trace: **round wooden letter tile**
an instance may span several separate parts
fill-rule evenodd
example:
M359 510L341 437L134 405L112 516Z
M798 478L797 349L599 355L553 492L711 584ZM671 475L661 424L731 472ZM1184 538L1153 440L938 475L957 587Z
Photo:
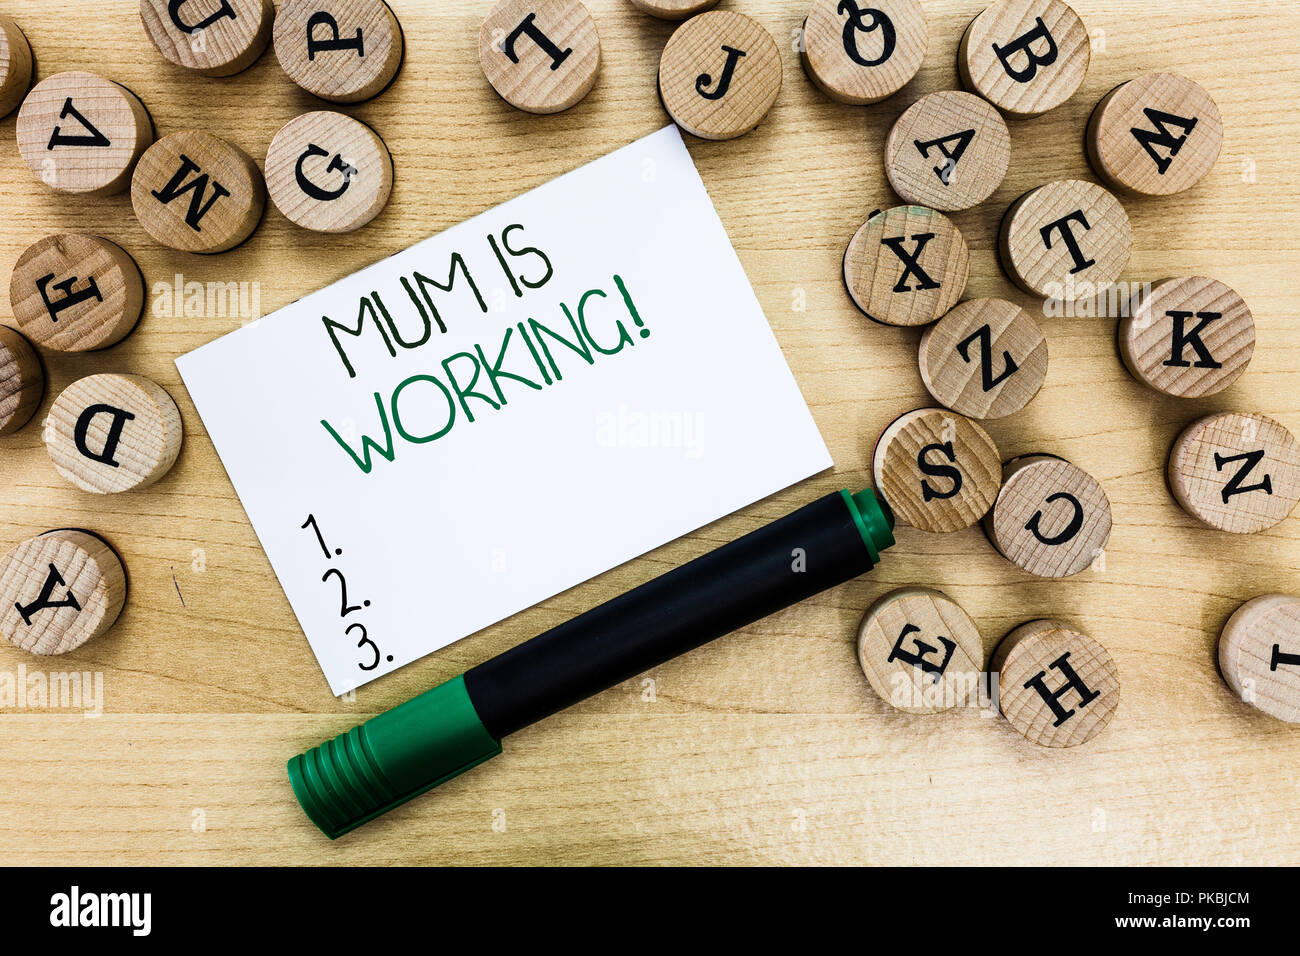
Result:
M140 15L146 34L162 56L173 64L207 76L219 77L235 74L251 66L264 51L270 39L275 10L270 0L140 0Z
M6 116L18 106L26 94L31 82L33 61L29 44L16 22L7 16L0 14L0 117Z
M646 13L658 18L668 20L682 20L709 9L717 4L719 0L631 0L632 5Z
M487 80L505 101L520 110L538 114L554 114L578 104L595 85L600 66L600 42L594 21L585 6L578 0L500 0L487 16L480 29L478 47L480 65Z
M7 326L0 326L0 435L10 434L20 429L31 419L43 397L45 383L44 372L39 358L32 346L19 332Z
M937 401L959 413L977 419L998 419L1020 410L1036 395L1045 380L1048 362L1047 339L1029 314L1018 306L1004 299L987 298L962 301L922 334L919 350L919 369L926 388Z
M804 26L801 59L808 76L816 86L833 99L856 106L878 102L897 92L915 76L924 58L928 43L928 26L919 0L814 0Z
M917 206L898 206L872 215L856 232L847 246L842 267L846 289L856 306L874 321L897 326L918 326L928 324L947 312L962 296L969 274L969 251L962 234L948 218L932 210Z
M284 0L274 19L274 53L286 75L301 88L316 96L333 102L354 103L369 99L384 91L396 76L404 57L404 36L398 21L383 0Z
M1004 119L986 100L962 91L942 91L923 96L900 116L887 136L884 151L885 172L894 191L907 202L946 211L967 209L987 199L1001 183L1010 163L1010 136Z
M268 149L265 164L266 185L270 198L284 216L300 226L315 231L337 233L353 231L371 221L384 208L392 188L393 171L390 154L380 137L366 124L337 112L319 111L297 116L277 132Z
M1087 72L1090 58L1089 32L1073 9L1060 0L1001 0L987 8L971 22L961 40L958 53L958 71L963 85L1013 117L1028 117L1041 114L1065 102L1078 89Z
M1247 601L1237 609L1224 626L1218 646L1220 668L1225 681L1243 701L1278 719L1300 724L1300 598L1279 594L1268 594Z

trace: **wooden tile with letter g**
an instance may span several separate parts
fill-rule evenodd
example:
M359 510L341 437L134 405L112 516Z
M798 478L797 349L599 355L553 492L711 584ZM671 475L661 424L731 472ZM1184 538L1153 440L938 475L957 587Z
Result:
M0 325L0 435L10 434L20 429L31 420L44 395L45 381L43 366L34 348L18 331L7 326Z
M275 11L271 0L140 0L140 17L146 34L161 55L175 65L206 76L219 77L232 75L249 67L258 59L269 43Z
M988 198L1001 184L1010 162L1011 142L1006 123L996 109L979 97L960 91L940 91L923 96L903 113L890 130L884 145L884 169L893 190L907 202L944 211L967 210Z
M9 115L21 102L30 87L33 71L33 58L29 43L16 22L10 17L0 14L0 118Z
M843 276L846 289L854 304L872 320L894 326L921 326L937 320L962 297L969 275L969 250L962 234L946 216L921 206L901 206L875 213L853 234L843 258Z
M283 0L276 14L274 28L274 52L285 74L302 89L325 100L343 103L357 103L374 97L384 91L396 77L404 58L404 36L398 20L383 0Z
M1292 723L1300 723L1300 598L1282 594L1265 594L1245 602L1228 619L1219 638L1218 655L1222 676L1231 689L1246 703L1275 718Z
M494 90L508 103L518 109L535 114L554 114L578 104L594 86L600 69L600 42L594 21L580 0L501 0L492 9L479 29L478 52L481 69Z
M958 52L958 71L963 87L982 96L1013 118L1037 116L1062 104L1078 90L1088 70L1091 50L1089 32L1075 11L1061 0L1000 0L982 11L969 25L961 39Z
M917 73L923 61L928 44L928 26L919 0L814 0L803 27L801 61L810 80L827 95L838 101L854 105L865 105L881 101L902 89Z
M711 8L717 4L720 0L631 0L632 5L646 13L658 18L668 20L682 20Z

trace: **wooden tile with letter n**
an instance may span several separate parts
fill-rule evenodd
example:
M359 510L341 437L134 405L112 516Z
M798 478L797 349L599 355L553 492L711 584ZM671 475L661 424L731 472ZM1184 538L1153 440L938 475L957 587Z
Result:
M959 43L958 71L963 87L984 97L1008 115L1021 118L1040 115L1064 103L1081 85L1089 66L1091 48L1089 32L1075 11L1061 0L999 0L980 13L968 26Z
M283 0L276 14L274 28L274 52L285 74L302 89L325 100L343 103L357 103L374 97L384 91L395 79L403 61L405 49L403 32L397 19L383 0Z
M919 0L814 0L803 27L801 61L810 80L827 95L838 101L854 105L863 105L878 102L896 93L912 80L922 64L928 45L928 26Z
M717 4L720 0L631 0L632 5L646 13L658 18L668 20L683 20L711 8Z
M884 145L884 169L893 190L908 203L954 212L972 207L987 199L1002 182L1010 161L1011 139L1005 122L996 109L979 97L960 91L940 91L923 96L903 113L890 130Z
M140 16L145 32L159 53L172 64L207 76L220 77L234 74L252 66L269 44L275 11L272 0L140 0Z
M964 292L969 275L969 250L962 234L946 216L921 206L901 206L874 213L852 236L843 258L843 276L846 289L854 304L873 321L896 326L921 326L934 321L951 309Z
M29 89L33 73L33 59L30 45L17 23L10 17L0 14L0 118L8 115L19 105Z
M44 371L39 357L32 345L15 329L0 324L0 435L10 434L20 429L31 420L44 395L45 381Z
M1292 723L1300 723L1300 597L1281 594L1265 594L1247 601L1234 612L1224 626L1218 644L1218 657L1222 676L1231 689L1246 703L1275 718Z
M494 90L512 107L535 114L554 114L576 105L593 88L600 70L600 39L591 15L580 0L501 0L491 10L479 30L478 52L481 69Z

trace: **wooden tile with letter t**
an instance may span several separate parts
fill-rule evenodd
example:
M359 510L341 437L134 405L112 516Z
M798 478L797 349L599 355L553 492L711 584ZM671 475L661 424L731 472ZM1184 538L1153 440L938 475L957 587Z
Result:
M903 113L890 130L884 145L884 167L892 189L907 202L949 212L966 209L986 200L1002 182L1010 162L1011 142L1007 127L999 112L984 100L969 93L948 90L924 95Z
M274 51L282 69L291 80L309 93L333 102L354 103L369 99L384 91L396 77L404 57L404 38L399 22L383 0L283 0L276 15L274 29Z
M843 279L850 298L861 311L874 321L893 326L921 326L937 320L962 297L969 275L969 250L962 234L946 216L921 206L901 206L874 213L853 235L843 257Z
M919 0L814 0L804 24L801 59L806 72L815 85L833 99L856 106L878 102L896 93L915 76L924 58L928 44L928 26Z
M272 0L140 0L140 17L146 34L161 55L175 65L208 76L218 77L232 75L249 67L258 59L269 43L275 12Z
M29 89L33 72L33 59L30 46L23 32L12 18L0 13L0 119L16 109Z
M1278 719L1300 724L1300 598L1282 594L1265 594L1247 601L1234 612L1223 628L1218 645L1220 670L1225 681L1244 702Z
M1062 0L999 0L980 13L967 28L959 44L958 71L963 87L984 97L1008 115L1019 118L1037 116L1062 104L1078 90L1087 72L1090 59L1090 36L1078 14Z
M478 53L482 71L494 90L512 107L535 114L554 114L576 105L594 87L600 67L600 42L594 21L580 0L501 0L491 10L479 30Z
M0 325L0 435L10 434L22 428L33 416L43 397L45 385L44 370L35 349L19 332L7 326Z

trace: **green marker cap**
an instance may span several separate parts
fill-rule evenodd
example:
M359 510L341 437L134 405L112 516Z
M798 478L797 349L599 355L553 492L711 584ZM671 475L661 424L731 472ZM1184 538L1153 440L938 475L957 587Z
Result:
M892 531L894 524L894 515L882 498L878 499L871 489L864 489L854 494L842 489L841 493L853 517L854 522L871 559L873 565L879 563L880 552L893 545L895 541Z

